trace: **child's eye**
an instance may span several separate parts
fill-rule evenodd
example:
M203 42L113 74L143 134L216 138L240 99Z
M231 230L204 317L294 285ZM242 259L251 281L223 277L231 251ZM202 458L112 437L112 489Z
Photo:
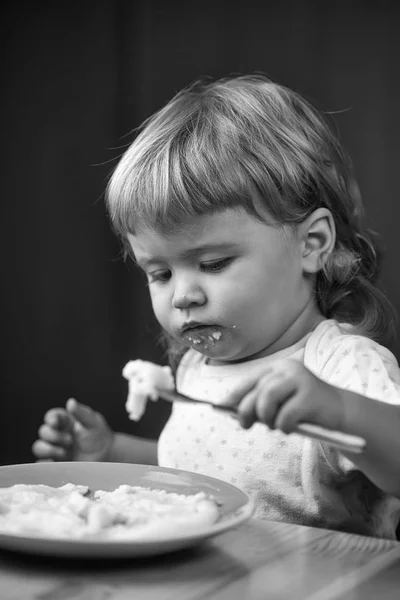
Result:
M202 271L213 272L217 272L221 271L229 265L233 260L233 258L229 257L230 258L225 258L212 261L206 262L201 263L201 269Z
M147 274L148 280L150 284L152 283L159 282L163 283L168 281L171 277L171 271L169 270L160 270L162 271L158 271L152 272Z

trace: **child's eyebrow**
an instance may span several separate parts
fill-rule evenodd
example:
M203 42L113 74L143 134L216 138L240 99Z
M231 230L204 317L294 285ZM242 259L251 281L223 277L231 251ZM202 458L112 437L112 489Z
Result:
M207 252L234 251L239 246L233 242L222 242L220 243L214 243L204 244L190 248L184 250L177 255L178 259L185 259L192 258ZM150 266L155 263L165 262L165 257L161 256L145 256L135 260L136 264L143 269L144 268Z
M190 258L194 256L208 252L223 251L233 251L238 246L233 242L221 242L217 243L212 243L204 244L190 248L186 249L179 254L179 258Z

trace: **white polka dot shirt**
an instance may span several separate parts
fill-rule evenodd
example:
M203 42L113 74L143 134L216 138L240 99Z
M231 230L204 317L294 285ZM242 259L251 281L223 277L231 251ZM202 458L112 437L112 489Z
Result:
M400 501L388 496L376 488L353 464L336 450L319 442L294 434L288 436L257 423L248 430L243 430L235 419L206 405L176 403L159 440L158 457L160 466L178 468L219 478L237 486L254 498L257 518L332 528L380 537L395 538L395 531L400 515ZM293 346L270 356L238 364L222 366L208 365L204 356L190 349L183 358L177 372L177 387L180 392L201 399L222 403L226 395L246 376L261 373L271 361L283 358L291 358L302 362L319 377L335 385L387 402L400 403L400 371L395 358L388 350L365 337L351 334L349 326L339 325L335 320L325 320L310 334Z

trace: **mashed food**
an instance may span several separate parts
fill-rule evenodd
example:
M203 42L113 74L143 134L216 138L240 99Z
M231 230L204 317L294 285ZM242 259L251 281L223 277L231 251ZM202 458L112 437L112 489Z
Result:
M214 523L219 517L218 505L212 498L201 492L193 495L185 495L136 486L122 485L112 492L99 490L92 493L86 486L69 484L56 488L44 485L31 485L19 484L6 488L0 488L0 534L17 534L27 536L76 539L94 539L145 541L155 540L176 535L189 535Z
M158 390L163 389L174 390L175 386L173 375L170 367L166 366L160 366L150 362L141 360L134 360L127 363L122 372L123 376L129 381L129 388L128 397L125 406L131 420L138 421L144 414L148 399L155 401L158 399Z

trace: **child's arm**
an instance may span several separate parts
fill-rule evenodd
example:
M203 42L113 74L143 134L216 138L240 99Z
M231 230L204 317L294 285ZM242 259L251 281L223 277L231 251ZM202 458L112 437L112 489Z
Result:
M128 462L137 464L154 465L158 465L157 456L157 441L127 434L121 433L114 433L113 442L105 460L113 462Z
M43 424L39 429L38 438L32 446L32 450L37 459L55 460L130 462L139 464L157 464L157 442L121 433L113 432L102 415L89 407L79 403L73 399L69 399L65 409L61 408L52 409L46 413Z
M347 457L354 462L375 485L386 492L400 498L400 406L386 403L344 390L336 390L341 394L344 408L343 431L349 433L362 436L366 441L366 448L362 454L357 455L346 453Z
M238 406L239 419L243 427L248 428L256 421L263 422L271 428L277 428L286 433L292 433L299 422L311 422L327 428L361 436L366 439L367 445L363 454L346 454L364 473L375 485L386 492L400 497L400 406L377 401L349 391L332 386L318 378L300 363L292 360L285 360L274 363L261 377L248 379L227 398L227 403Z

